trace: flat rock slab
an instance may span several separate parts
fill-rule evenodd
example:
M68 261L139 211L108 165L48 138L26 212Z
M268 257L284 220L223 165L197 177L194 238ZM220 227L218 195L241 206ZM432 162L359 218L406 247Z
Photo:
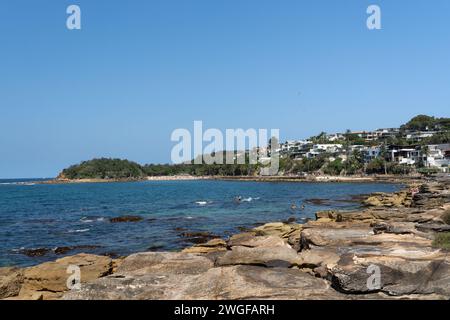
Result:
M361 228L357 227L355 228L330 229L328 228L314 228L304 229L301 234L301 240L303 248L307 248L311 246L339 246L362 245L385 246L392 245L400 243L404 245L412 245L420 247L431 247L432 240L413 234L397 234L383 233L375 234L372 228Z
M114 275L99 279L89 284L84 285L80 290L68 292L64 295L64 299L167 299L171 300L176 299L196 300L203 299L324 299L341 299L345 297L332 289L326 281L312 276L297 269L266 268L255 266L230 266L213 268L198 275L150 274L135 276L115 277Z
M251 234L244 234L240 236L235 236L231 237L228 243L230 247L236 246L240 246L253 248L258 247L268 247L281 246L285 246L286 242L281 238L277 236L255 236Z
M198 254L179 252L146 252L142 253L133 254L124 259L120 266L117 269L116 274L132 274L155 273L193 274L197 274L205 271L213 267L213 262L204 256Z
M268 247L259 247L251 248L239 246L233 247L231 251L227 251L224 255L218 258L216 263L218 266L235 265L256 265L270 267L288 267L299 264L299 257L296 251L287 244L283 244L282 246Z
M355 258L354 256L347 259L342 258L338 265L331 270L333 286L339 291L349 293L359 293L382 292L392 296L396 296L418 294L424 295L431 294L437 294L450 299L450 263L444 259L432 260L409 260L405 259L384 257L374 258ZM374 286L370 279L374 276L374 268L377 268L379 276L379 285Z

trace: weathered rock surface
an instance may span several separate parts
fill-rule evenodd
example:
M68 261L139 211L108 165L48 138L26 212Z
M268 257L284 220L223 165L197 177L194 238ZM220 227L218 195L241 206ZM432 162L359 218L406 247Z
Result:
M270 235L277 236L281 238L287 239L300 230L301 230L301 225L297 224L287 224L280 222L276 222L274 223L269 223L259 227L253 229L256 233L257 235L266 236Z
M227 250L227 243L222 239L214 239L202 244L198 244L193 246L189 248L183 249L182 252L191 253L207 253L225 251Z
M206 299L338 299L342 296L332 289L328 283L324 280L316 278L297 269L266 268L255 266L233 266L212 268L205 272L196 275L148 273L138 277L118 276L114 275L99 279L82 287L80 291L72 291L65 294L64 299L185 299L189 300Z
M18 299L52 299L60 297L64 291L68 291L67 284L67 280L71 274L67 272L67 268L72 265L80 267L81 277L81 282L87 282L112 273L113 264L111 259L107 257L87 254L78 254L78 255L61 258L53 262L49 262L25 269L23 284L19 293Z
M397 296L415 294L436 294L448 297L450 296L450 263L442 256L439 258L423 260L419 259L410 259L403 257L380 257L351 255L341 260L336 267L331 270L333 286L342 292L357 293L364 293L380 291L390 295ZM372 286L368 283L371 273L369 267L374 266L379 267L380 281L379 286Z
M263 247L286 246L286 241L281 238L277 236L256 236L251 233L247 233L231 237L228 243L230 247L235 246L239 246L252 248L259 247Z
M368 206L383 207L410 207L412 203L412 196L409 192L405 191L400 191L392 194L388 193L380 193L374 194L366 199L363 203Z
M16 296L18 295L23 282L23 270L18 268L12 267L6 267L4 268L0 268L0 299Z
M209 259L201 255L189 253L177 252L145 252L131 255L124 259L121 264L117 269L116 274L132 274L155 273L198 274L196 273L204 272L213 267L213 262Z
M227 251L224 255L218 258L217 265L221 266L242 264L243 265L257 265L269 267L290 267L299 264L299 258L296 251L286 244L281 245L283 246L261 247L249 248L241 246L234 246L231 251Z

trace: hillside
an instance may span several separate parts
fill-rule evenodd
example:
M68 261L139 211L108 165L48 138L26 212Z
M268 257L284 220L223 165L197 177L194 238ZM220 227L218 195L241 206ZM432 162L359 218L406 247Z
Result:
M70 166L71 167L65 169L58 175L58 179L68 179L72 180L81 179L136 179L143 178L147 176L144 172L143 168L137 163L128 160L101 158L82 162L82 163Z

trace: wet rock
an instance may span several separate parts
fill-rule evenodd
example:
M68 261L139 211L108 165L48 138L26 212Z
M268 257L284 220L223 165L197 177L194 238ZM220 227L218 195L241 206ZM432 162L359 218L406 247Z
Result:
M37 248L35 249L20 249L18 252L22 254L26 255L30 257L39 257L44 256L53 250L49 249L50 248Z
M115 223L132 222L138 222L143 220L143 218L139 216L125 215L127 216L122 216L111 218L109 219L111 223Z
M239 226L236 228L239 232L243 232L242 233L251 231L251 228L244 226Z
M64 254L74 249L72 248L74 247L69 247L65 246L63 247L59 247L55 248L54 253L57 254Z
M12 267L4 267L0 269L0 299L4 299L9 297L13 297L18 295L23 282L23 270L18 268Z
M309 199L307 199L306 198L305 203L316 205L330 205L330 200L328 199L313 198Z
M201 231L197 232L182 232L181 235L184 239L184 241L196 244L203 244L214 238L220 238L220 237L209 232L205 231Z
M76 246L67 246L57 247L53 250L55 254L60 255L65 254L71 251L76 250L93 250L99 248L99 246L93 245L78 245Z
M155 244L150 246L146 249L149 251L164 251L165 246L163 245L162 245Z
M19 299L52 299L60 297L64 291L68 290L66 282L70 275L67 268L72 265L80 267L81 275L81 283L88 282L111 273L112 265L111 259L107 257L88 254L78 254L78 255L61 258L53 262L47 262L24 270L24 281L19 294Z
M295 223L296 221L296 217L290 217L285 221L283 221L283 223L288 224Z
M101 253L100 255L108 257L112 259L116 259L121 257L120 256L118 253L112 252L103 252L105 253Z

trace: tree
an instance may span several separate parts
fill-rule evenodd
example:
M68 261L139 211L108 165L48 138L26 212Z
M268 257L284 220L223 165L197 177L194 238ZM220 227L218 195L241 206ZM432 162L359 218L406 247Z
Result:
M434 128L435 122L436 121L434 117L429 116L425 115L419 115L412 118L412 119L402 126L401 127L402 129L411 130L425 130Z

